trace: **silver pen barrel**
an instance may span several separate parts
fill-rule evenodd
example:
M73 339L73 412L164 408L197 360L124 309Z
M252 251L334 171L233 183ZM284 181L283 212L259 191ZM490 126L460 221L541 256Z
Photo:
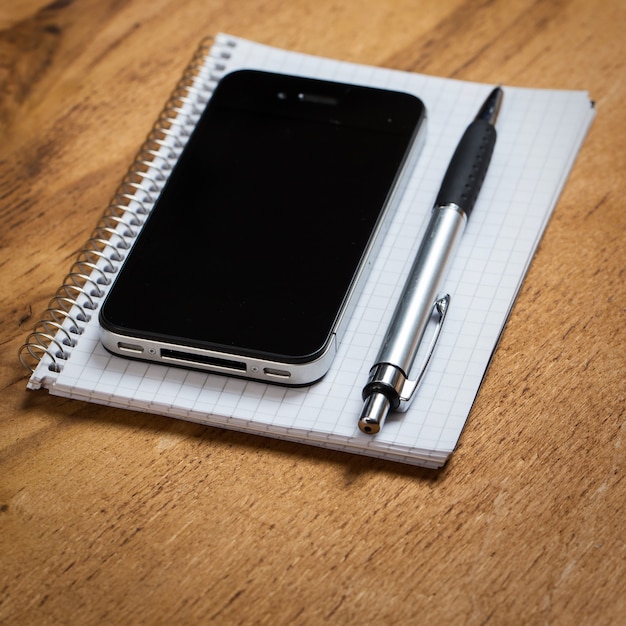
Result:
M368 435L379 432L389 411L408 408L421 381L442 327L450 299L449 295L439 298L437 294L479 193L488 168L496 141L495 125L503 98L502 88L498 87L491 92L462 136L444 176L429 223L376 361L369 374L369 379L363 390L364 404L359 421L359 428ZM416 380L409 379L411 369L430 318L435 311L441 315L422 370Z
M376 359L376 363L389 363L401 368L407 378L432 313L433 307L446 272L466 224L465 214L454 204L443 207L435 207L420 247L408 276L401 296Z
M359 421L360 430L368 434L375 434L380 430L389 411L398 408L422 339L431 317L443 279L463 233L467 220L465 213L455 204L434 207L429 223L375 362L370 371L369 379L363 391L364 406Z

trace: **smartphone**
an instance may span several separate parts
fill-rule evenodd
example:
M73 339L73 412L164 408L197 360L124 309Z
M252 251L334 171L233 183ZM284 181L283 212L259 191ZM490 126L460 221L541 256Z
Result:
M423 142L426 109L420 99L405 93L244 69L226 75L219 83L103 303L99 315L102 343L110 352L122 356L293 386L310 385L324 376L329 369L385 227L399 199L402 178L413 165Z

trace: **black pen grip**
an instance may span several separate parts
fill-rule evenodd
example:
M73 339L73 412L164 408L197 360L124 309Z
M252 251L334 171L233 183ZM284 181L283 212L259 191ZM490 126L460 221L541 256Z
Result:
M457 204L469 218L484 180L492 155L496 139L496 129L492 124L484 120L475 120L469 125L456 149L443 180L435 205L442 206L449 204Z

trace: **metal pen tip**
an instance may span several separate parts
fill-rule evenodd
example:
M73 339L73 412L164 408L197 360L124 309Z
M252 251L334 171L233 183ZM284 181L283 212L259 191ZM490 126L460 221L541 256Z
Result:
M360 429L364 434L373 435L380 431L389 412L391 405L389 399L383 394L375 392L368 396L365 400L358 423Z
M492 90L476 116L475 120L483 120L493 125L495 125L501 106L504 94L502 87L498 86Z

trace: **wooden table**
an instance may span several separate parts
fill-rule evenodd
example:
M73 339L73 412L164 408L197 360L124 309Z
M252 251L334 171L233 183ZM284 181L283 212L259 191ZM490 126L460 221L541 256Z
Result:
M0 7L0 205L2 246L0 460L0 624L485 624L626 624L625 260L625 6L623 0L495 0L476 4L459 0L315 0L81 0L5 0ZM358 62L491 83L589 90L599 112L535 258L454 457L442 471L437 472L78 402L25 391L26 373L18 363L16 352L84 243L200 39L220 30L274 45Z

